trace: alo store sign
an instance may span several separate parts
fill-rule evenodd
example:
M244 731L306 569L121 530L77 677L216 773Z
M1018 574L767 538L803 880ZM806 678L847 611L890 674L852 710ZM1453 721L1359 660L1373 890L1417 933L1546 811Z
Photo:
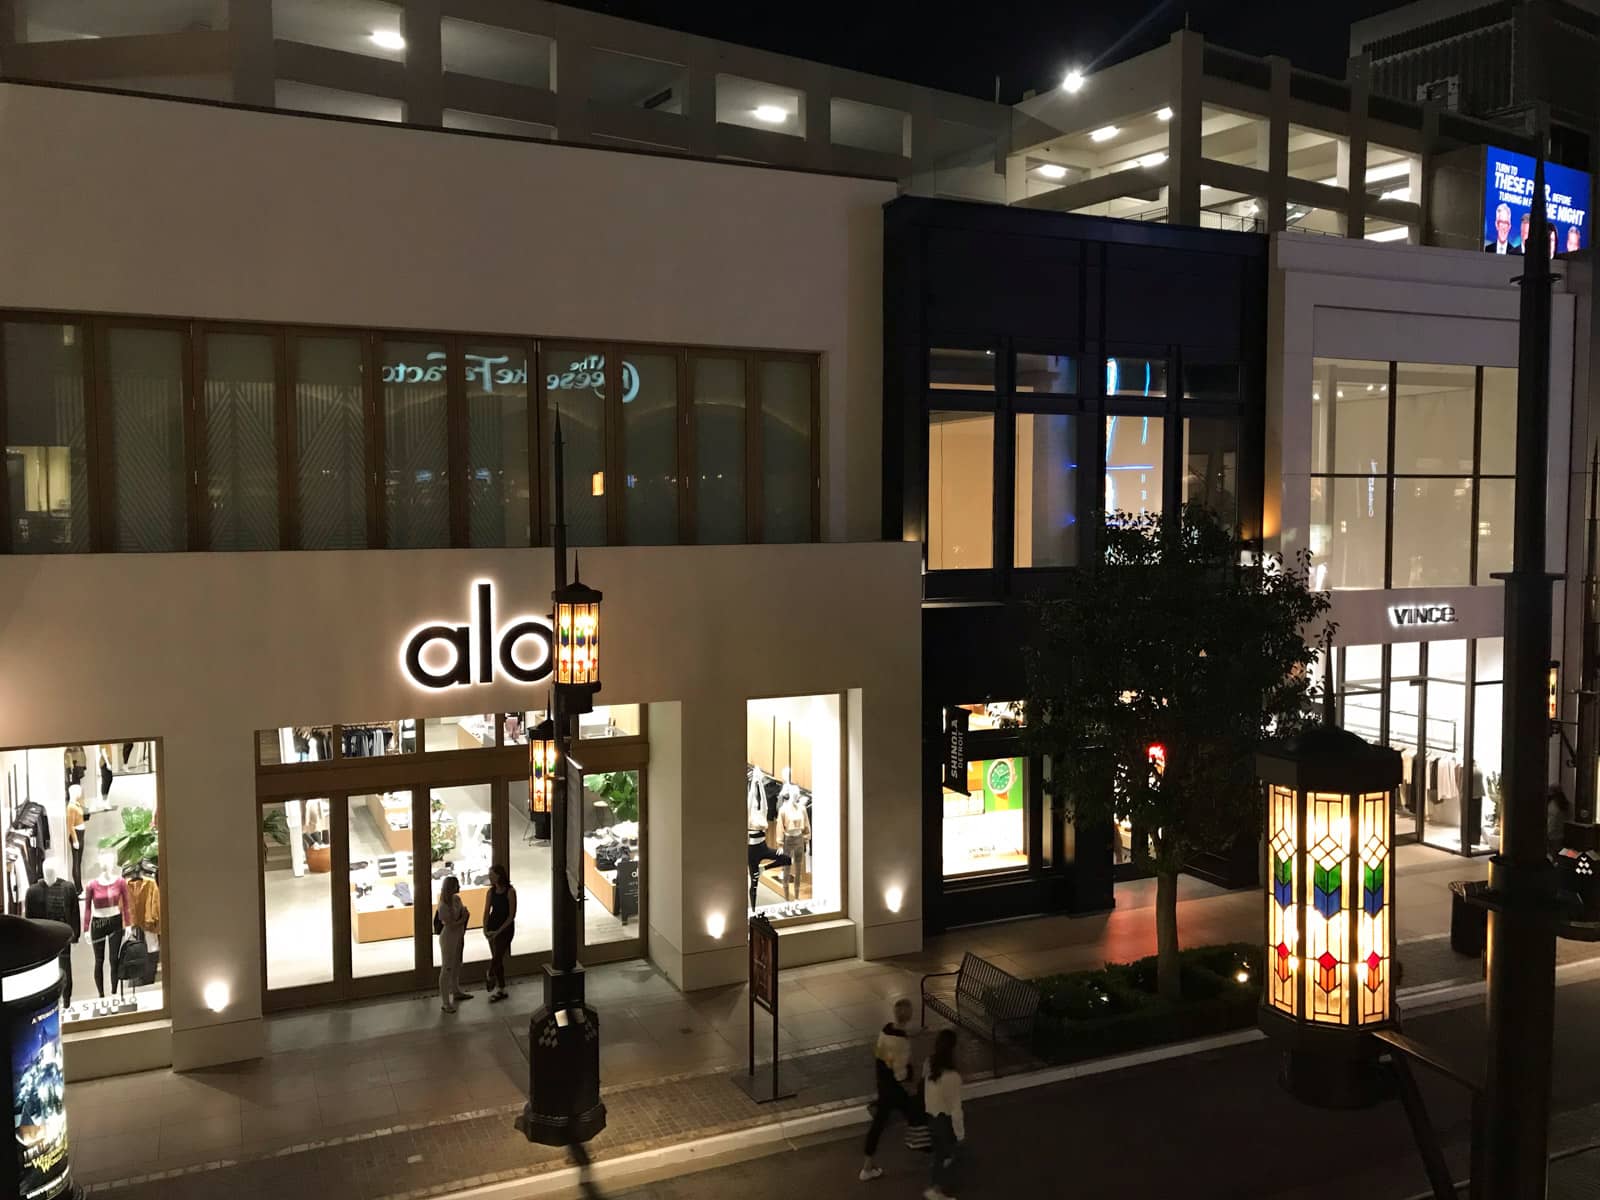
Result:
M526 386L528 379L528 368L525 360L518 366L512 366L510 357L465 354L464 376L469 385L476 383L485 394L492 394L497 384L502 387ZM592 354L570 364L565 370L546 374L546 391L589 391L604 400L605 360L604 355ZM403 362L384 364L381 369L381 381L387 384L441 383L446 381L447 354L443 351L427 352L423 365ZM622 404L635 400L640 388L640 376L636 365L625 360L622 364Z
M399 661L403 672L416 686L432 690L491 683L501 674L517 683L535 683L549 676L553 668L553 632L547 616L520 616L502 625L496 622L493 582L481 580L474 582L472 614L467 624L426 623L415 628L402 642Z
M1457 615L1455 607L1450 605L1425 605L1391 606L1389 610L1391 625L1397 627L1448 625L1457 623Z

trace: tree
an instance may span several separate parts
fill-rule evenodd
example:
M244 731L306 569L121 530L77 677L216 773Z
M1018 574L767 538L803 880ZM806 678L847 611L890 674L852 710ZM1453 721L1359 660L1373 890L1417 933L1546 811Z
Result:
M1309 590L1306 557L1291 567L1275 556L1254 553L1205 509L1193 504L1171 519L1114 513L1104 526L1103 557L1071 572L1060 595L1031 605L1032 632L1024 648L1026 686L1021 717L1030 748L1050 758L1050 795L1077 819L1108 824L1123 817L1148 834L1150 859L1157 878L1158 991L1167 1000L1180 997L1177 916L1177 876L1198 851L1225 851L1238 836L1260 831L1261 807L1252 756L1265 736L1292 732L1309 710L1309 668L1316 655L1304 635L1329 609L1328 596Z

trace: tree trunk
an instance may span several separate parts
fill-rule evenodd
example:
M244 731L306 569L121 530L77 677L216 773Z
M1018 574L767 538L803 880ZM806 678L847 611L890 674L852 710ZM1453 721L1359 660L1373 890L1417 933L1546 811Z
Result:
M1162 999L1175 1003L1181 999L1181 983L1177 919L1178 875L1176 871L1160 870L1157 875L1156 918L1157 932L1157 973L1158 994Z

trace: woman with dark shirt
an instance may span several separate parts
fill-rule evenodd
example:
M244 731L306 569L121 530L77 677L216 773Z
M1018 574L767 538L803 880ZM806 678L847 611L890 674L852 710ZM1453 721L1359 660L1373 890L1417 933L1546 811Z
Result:
M507 868L500 864L494 864L489 871L490 882L483 928L487 940L490 958L486 982L491 1003L507 999L505 968L505 962L514 934L514 925L517 908L517 897L515 889L510 883Z

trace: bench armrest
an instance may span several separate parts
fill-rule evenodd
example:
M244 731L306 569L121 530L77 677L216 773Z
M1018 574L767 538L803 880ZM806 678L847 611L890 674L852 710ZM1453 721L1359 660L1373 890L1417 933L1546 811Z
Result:
M921 1002L919 1022L925 1029L927 1023L926 1019L928 992L925 986L929 980L934 978L959 977L960 970L930 973L923 976L919 985L919 995Z

